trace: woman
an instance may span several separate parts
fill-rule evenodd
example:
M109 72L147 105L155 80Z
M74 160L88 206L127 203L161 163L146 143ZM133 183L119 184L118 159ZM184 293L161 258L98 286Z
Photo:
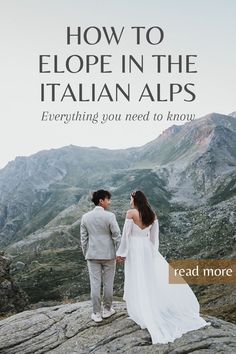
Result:
M121 243L116 253L118 262L125 258L125 273L124 294L123 298L126 302L128 315L143 329L147 328L151 336L153 344L158 343L165 343L172 342L177 338L181 337L183 333L209 325L211 325L199 316L199 304L197 299L188 284L169 284L169 265L162 255L158 252L159 240L159 227L158 220L154 212L150 206L143 192L137 191L131 194L131 202L132 209L127 212L123 230Z

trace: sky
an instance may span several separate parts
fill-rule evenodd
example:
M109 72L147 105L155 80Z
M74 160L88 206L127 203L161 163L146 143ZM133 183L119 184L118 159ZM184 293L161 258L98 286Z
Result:
M0 169L17 156L28 156L41 150L57 148L71 144L81 146L96 146L105 148L116 149L142 145L154 139L171 125L185 122L167 120L168 112L174 114L195 115L196 119L212 112L228 114L236 110L235 93L236 56L235 45L236 31L235 22L236 2L232 0L201 0L197 1L181 0L118 1L44 0L0 0L1 78L1 114ZM94 83L98 93L105 83L115 98L114 89L116 82L125 88L130 83L131 97L130 102L120 96L118 102L110 102L106 97L97 102L74 102L69 96L60 101L68 83L77 95L79 84L83 85L83 94L85 98L91 97L91 85ZM197 73L178 73L174 65L172 72L168 74L165 60L160 74L156 72L156 65L152 55L171 55L174 61L180 55L184 58L188 55L197 55L191 68ZM101 40L95 45L88 45L83 39L80 45L73 41L67 46L66 39L66 30L68 26L75 32L79 26L82 34L90 27L97 27L101 32ZM65 124L64 121L42 121L43 112L50 114L83 114L98 115L98 123L87 121L76 121ZM121 55L132 55L139 61L143 54L144 67L142 73L134 65L131 72L121 73ZM184 91L176 95L171 103L169 91L171 83L177 83L183 86L187 83L194 83L195 101L185 102L191 96ZM72 54L71 69L75 71L78 66L76 56L81 58L84 67L77 73L53 73L53 55L57 55L59 71L65 70L65 62ZM149 44L146 39L146 33L152 26L163 29L164 37L160 44L154 45ZM119 45L107 43L102 27L109 31L112 26L119 32L124 28ZM48 86L45 86L45 101L41 102L40 89L42 83L60 83L60 87L56 92L56 102L51 102ZM152 101L147 97L137 101L146 83L156 98L157 85L160 84L160 96L167 102ZM90 55L91 61L95 55L99 58L98 65L90 65L90 73L86 73L85 66L86 58ZM42 67L52 73L39 73L39 55L51 55L43 60L49 62ZM146 115L146 120L124 121L127 114ZM141 33L140 45L137 45L135 31L130 28L137 26L146 27ZM149 31L151 42L158 41L159 31L155 28ZM104 60L109 62L104 66L109 73L100 73L102 55L111 55ZM92 42L96 39L96 30L87 30L88 40ZM110 119L116 116L118 120L102 121L103 114L111 115ZM163 120L153 121L154 114L163 114Z

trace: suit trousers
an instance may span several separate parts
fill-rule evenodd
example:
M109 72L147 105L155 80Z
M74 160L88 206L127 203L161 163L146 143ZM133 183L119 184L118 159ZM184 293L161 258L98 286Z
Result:
M93 309L93 313L101 312L101 286L103 283L103 307L109 311L112 305L113 295L113 288L116 266L116 259L107 260L91 259L87 261L88 266L90 281L91 293L91 297Z

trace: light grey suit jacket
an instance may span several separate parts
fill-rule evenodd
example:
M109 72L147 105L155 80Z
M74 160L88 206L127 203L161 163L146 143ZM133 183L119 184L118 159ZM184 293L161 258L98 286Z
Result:
M86 259L116 259L116 252L120 244L121 238L121 233L114 213L105 210L101 206L96 206L93 210L83 215L81 222L80 230L81 238L81 245L83 253Z

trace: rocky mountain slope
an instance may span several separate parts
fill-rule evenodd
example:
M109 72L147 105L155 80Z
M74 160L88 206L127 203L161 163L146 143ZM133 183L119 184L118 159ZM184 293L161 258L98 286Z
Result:
M229 116L213 113L180 126L172 126L165 131L155 140L141 147L121 150L112 150L72 146L40 152L29 157L19 157L0 171L0 246L14 257L12 274L29 296L31 302L54 300L60 301L64 298L74 298L89 293L89 282L86 264L83 258L79 243L79 224L82 214L93 207L90 201L90 191L100 188L106 188L112 191L112 209L116 214L121 227L123 223L125 212L129 207L129 195L132 190L141 189L145 192L158 214L160 222L160 251L168 259L179 258L235 258L236 190L236 119L233 113ZM209 302L215 305L211 307L213 316L221 310L223 301L225 310L221 313L221 317L228 320L235 320L235 302L228 294L233 292L233 288L209 286L195 288L203 307L209 308ZM115 295L122 296L123 268L119 265L115 281ZM25 266L19 269L15 266L17 262L23 262Z
M8 354L45 353L57 354L74 353L81 354L94 353L98 354L119 353L132 354L137 353L146 354L150 353L167 354L180 354L196 352L200 354L231 353L236 353L236 325L208 316L203 316L207 321L212 322L210 326L186 333L180 338L176 339L173 343L152 345L150 335L146 329L142 329L134 322L128 318L124 302L115 302L114 307L117 311L115 315L99 324L95 324L90 318L91 306L90 302L86 301L77 303L38 309L24 312L1 321L0 322L0 353Z
M236 130L236 118L229 116L225 116L214 113L207 116L180 126L173 126L168 129L154 141L141 147L123 150L110 150L95 148L83 148L72 146L40 152L29 157L18 157L4 168L0 172L0 246L8 245L43 226L55 217L58 213L76 202L90 190L105 185L120 192L138 185L140 180L151 170L156 173L156 181L151 181L152 188L158 185L165 190L166 185L174 194L173 198L183 202L184 197L192 205L194 195L194 202L203 203L203 198L211 196L220 199L222 183L227 190L236 180L230 181L235 170ZM119 183L121 177L123 184Z
M129 157L129 152L123 151L113 151L95 148L82 148L74 146L68 146L60 149L54 149L47 151L42 151L29 157L18 157L4 168L0 172L0 245L4 246L10 244L14 241L21 238L43 226L65 208L77 202L83 194L87 193L89 189L101 182L105 173L110 173L115 169L125 169L130 165L131 161Z

